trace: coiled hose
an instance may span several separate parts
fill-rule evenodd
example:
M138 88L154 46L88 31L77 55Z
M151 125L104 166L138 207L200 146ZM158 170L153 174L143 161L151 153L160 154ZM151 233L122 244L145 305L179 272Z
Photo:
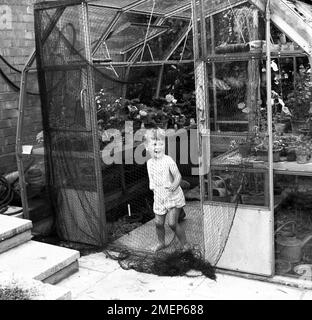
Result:
M10 184L4 176L0 176L0 214L4 213L7 210L8 206L13 199L14 195L13 189L12 189Z

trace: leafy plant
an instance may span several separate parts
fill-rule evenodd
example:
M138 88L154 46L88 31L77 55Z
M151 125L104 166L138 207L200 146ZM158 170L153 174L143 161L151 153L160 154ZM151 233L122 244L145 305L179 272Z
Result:
M97 111L98 121L100 121L105 129L114 128L118 129L123 126L124 122L127 118L126 107L128 103L128 100L121 98L117 98L113 96L108 94L102 89L96 94L95 100Z
M311 112L310 108L312 100L312 85L311 76L309 72L305 69L303 65L301 65L299 71L300 72L295 81L295 89L287 95L287 99L285 101L285 105L290 109L291 113L293 119L300 120L308 120L311 116Z
M312 141L310 137L302 136L301 136L299 141L297 143L296 148L295 150L297 155L306 155L310 156L312 153Z

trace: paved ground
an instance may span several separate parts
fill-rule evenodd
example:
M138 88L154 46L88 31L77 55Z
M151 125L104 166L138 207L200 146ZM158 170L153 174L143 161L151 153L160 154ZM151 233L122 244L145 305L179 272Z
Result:
M80 268L78 272L56 285L71 289L73 300L235 300L261 300L265 299L284 300L312 300L312 290L301 289L254 280L247 279L235 276L221 274L217 274L217 280L214 281L202 276L193 278L187 277L162 277L138 272L131 270L127 271L120 268L118 262L106 257L104 253L97 253L81 257L79 261Z

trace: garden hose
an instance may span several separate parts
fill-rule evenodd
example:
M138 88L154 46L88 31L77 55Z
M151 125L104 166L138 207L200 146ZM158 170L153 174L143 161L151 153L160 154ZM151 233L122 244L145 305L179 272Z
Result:
M0 179L0 214L4 213L7 210L8 206L12 200L14 195L13 188L12 190L11 186L7 180L4 176L1 176Z

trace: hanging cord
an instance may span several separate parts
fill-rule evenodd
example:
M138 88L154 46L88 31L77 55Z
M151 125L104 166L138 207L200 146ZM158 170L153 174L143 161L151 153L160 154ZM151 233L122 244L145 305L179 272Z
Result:
M9 183L4 176L0 176L0 214L6 211L9 205L13 198L14 194L10 184Z
M148 36L150 27L151 26L151 22L153 15L155 7L155 0L153 0L153 5L150 16L148 25L146 34L141 55L141 57L140 61L142 62L143 57Z
M213 266L216 266L220 260L223 254L229 238L234 222L236 215L238 207L238 205L241 200L241 193L244 183L246 175L247 174L243 173L242 176L239 187L238 188L233 198L232 204L233 202L235 205L233 217L231 222L227 237L221 251L220 251L216 260L216 261Z
M11 81L2 69L0 66L0 73L1 75L4 79L9 85L12 88L16 91L18 92L20 91L20 87L16 85L16 84ZM0 54L0 59L10 68L16 72L20 74L23 72L17 69L13 66ZM40 95L39 93L29 92L27 90L27 94L39 96Z
M192 28L192 20L190 20L190 21L187 33L186 33L183 47L180 58L180 59L179 63L180 62L182 61L185 50L188 37L190 32Z
M22 71L17 69L12 65L0 54L0 59L11 69L18 73L22 73Z

